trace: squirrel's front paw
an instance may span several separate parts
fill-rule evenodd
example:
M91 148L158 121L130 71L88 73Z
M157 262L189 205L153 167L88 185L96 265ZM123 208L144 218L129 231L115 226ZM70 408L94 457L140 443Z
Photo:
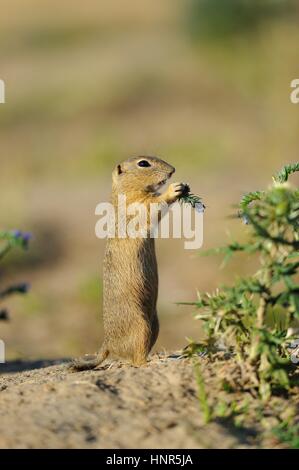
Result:
M181 196L185 193L186 189L186 184L184 183L171 183L167 191L167 198L169 202L174 202Z

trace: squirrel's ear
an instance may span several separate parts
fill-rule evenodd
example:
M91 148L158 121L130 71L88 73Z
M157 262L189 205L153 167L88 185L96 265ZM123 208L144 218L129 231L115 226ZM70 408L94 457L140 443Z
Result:
M122 174L123 172L123 170L120 164L118 164L114 169L112 175L113 181L117 182L118 176Z

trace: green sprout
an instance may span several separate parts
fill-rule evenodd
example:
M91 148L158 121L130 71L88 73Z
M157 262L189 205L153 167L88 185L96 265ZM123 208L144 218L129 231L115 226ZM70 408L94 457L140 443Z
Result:
M204 211L205 207L206 206L202 203L202 199L198 196L195 195L191 193L190 186L187 184L185 184L185 188L183 193L180 197L179 200L181 203L190 204L193 208L197 209L202 212Z

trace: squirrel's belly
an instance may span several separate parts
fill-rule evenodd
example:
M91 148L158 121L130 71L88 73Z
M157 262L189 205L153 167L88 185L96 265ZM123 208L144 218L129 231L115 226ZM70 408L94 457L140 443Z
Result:
M103 288L103 314L105 341L111 353L124 358L131 358L140 350L145 358L157 338L158 330L158 322L156 310L156 306L158 291L158 279L156 259L152 244L136 244L132 239L130 244L126 239L113 244L109 239L106 249L104 263Z
M151 240L144 240L140 243L130 239L118 240L108 240L104 260L103 286L104 306L104 315L109 310L114 312L117 311L129 315L129 311L140 312L151 315L156 306L158 291L158 278L157 265L154 246Z

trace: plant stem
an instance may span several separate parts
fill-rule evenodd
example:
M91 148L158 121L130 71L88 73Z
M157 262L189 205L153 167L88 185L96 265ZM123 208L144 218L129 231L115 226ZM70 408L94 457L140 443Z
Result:
M266 311L267 305L267 301L264 295L262 295L260 299L259 305L257 311L257 327L259 328L263 328L265 323Z

